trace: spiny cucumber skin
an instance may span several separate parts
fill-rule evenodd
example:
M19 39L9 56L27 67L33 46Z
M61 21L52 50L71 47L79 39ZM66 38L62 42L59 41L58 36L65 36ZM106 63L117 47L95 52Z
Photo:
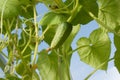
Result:
M62 23L58 26L58 27L56 31L56 33L51 43L51 49L56 48L57 48L63 44L70 34L72 30L72 25L70 23L66 22Z

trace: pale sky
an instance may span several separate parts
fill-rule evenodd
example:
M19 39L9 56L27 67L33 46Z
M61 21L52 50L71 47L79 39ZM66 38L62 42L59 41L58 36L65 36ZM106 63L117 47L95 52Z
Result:
M120 80L120 75L116 68L114 67L111 68L107 70L109 71L105 72L101 72L99 73L98 71L98 74L92 76L89 80Z

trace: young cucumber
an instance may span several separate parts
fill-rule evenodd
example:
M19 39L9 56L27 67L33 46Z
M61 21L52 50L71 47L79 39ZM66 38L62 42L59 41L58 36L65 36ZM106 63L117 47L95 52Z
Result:
M60 24L57 29L54 37L51 43L51 44L50 48L53 49L53 48L57 48L63 44L70 34L72 30L72 25L71 24L67 22L64 22Z

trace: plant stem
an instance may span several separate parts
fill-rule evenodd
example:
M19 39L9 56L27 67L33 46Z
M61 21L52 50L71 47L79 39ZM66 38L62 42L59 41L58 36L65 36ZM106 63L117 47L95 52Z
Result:
M79 5L79 0L74 0L76 1L75 6L71 12L71 16L68 18L67 22L72 22L72 21L76 16L78 12L79 12L82 7L83 6Z
M29 40L24 48L21 53L23 56L23 54L29 45L31 41L31 35L30 37L29 35ZM30 35L32 34L32 31L30 27ZM26 43L26 39L24 39L25 41ZM23 44L25 44L24 42Z
M30 38L29 40L24 48L21 53L23 56L23 54L29 45L31 40Z
M64 66L68 69L67 70L68 79L71 80L71 76L72 77L70 73L70 66L68 62L68 56L70 55L65 54L64 57L64 59L65 57L64 62L66 66Z
M50 8L53 12L58 13L64 13L62 14L66 13L64 14L70 14L70 10L67 8L71 5L73 5L71 4L75 1L74 0L70 1L72 2L67 5L65 5L63 1L59 0L61 1L57 0L55 0L56 3L59 8L55 9L51 9L50 7L47 8ZM61 2L62 6L60 6L60 4Z
M78 50L78 49L86 47L91 45L84 45L82 46L81 46L69 52L68 51L68 55L70 55Z
M44 36L47 31L48 31L51 26L48 26L43 32L41 36L39 38L40 41L44 39Z
M101 21L95 16L94 15L93 13L89 12L88 13L89 15L101 25L103 25L101 26L113 33L119 36L120 36L118 33L117 33L107 25L105 24Z
M38 37L38 28L36 18L36 8L34 4L33 8L34 12L34 22L36 35L36 41L34 54L33 59L32 65L36 64L35 63L36 58L38 51L39 40Z
M8 56L6 55L5 54L3 51L0 51L0 55L1 54L6 58L8 59Z
M110 58L110 59L104 62L100 65L87 76L84 80L88 80L97 70L103 66L108 62L114 59L115 58Z
M61 56L58 56L58 71L59 79L62 80L62 76L61 69Z
M3 22L3 18L5 7L6 4L8 0L5 0L5 2L3 4L1 15L1 26L0 24L1 32L1 40L2 38L2 32Z
M70 55L69 55L61 49L63 48L61 47L60 47L57 52L59 54L63 56L59 56L58 54L58 68L60 80L64 79L63 78L69 80L71 80L71 78L69 66L70 66L69 63L68 57L70 57ZM65 78L65 77L64 73L65 73L67 77ZM63 66L64 66L64 67L63 68ZM63 71L64 71L65 72L63 72Z
M54 0L55 2L58 6L59 7L64 7L65 6L62 0Z

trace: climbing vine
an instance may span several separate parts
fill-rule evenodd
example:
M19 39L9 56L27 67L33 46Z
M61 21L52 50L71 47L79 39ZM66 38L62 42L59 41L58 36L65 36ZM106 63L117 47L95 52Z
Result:
M86 80L98 70L107 70L108 64L109 61L114 60L115 67L116 67L120 73L120 60L119 62L120 56L120 7L119 0L0 0L0 66L4 73L5 74L4 78L0 78L0 79L5 80L72 80L72 77L70 71L71 56L76 52L78 53L81 61L91 66L95 69L92 73L85 78ZM84 25L94 20L100 26L95 30L90 33L89 37L79 37L79 39L76 43L77 47L73 51L71 45L75 37L78 33L80 31L81 25ZM37 4L42 5L43 3L48 10L40 20L36 19L41 15L36 12L41 9L36 8ZM113 58L110 58L111 50L111 41L109 37L108 33L112 33L114 36L114 43L116 50ZM42 41L50 46L42 49L41 45Z

